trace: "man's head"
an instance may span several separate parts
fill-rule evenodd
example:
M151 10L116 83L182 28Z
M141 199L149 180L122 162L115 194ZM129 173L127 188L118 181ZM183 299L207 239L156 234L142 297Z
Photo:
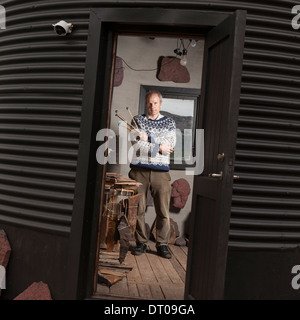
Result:
M158 115L160 111L162 104L162 96L160 92L158 91L156 91L152 90L154 91L149 91L146 95L145 99L146 101L146 106L149 118L156 118Z

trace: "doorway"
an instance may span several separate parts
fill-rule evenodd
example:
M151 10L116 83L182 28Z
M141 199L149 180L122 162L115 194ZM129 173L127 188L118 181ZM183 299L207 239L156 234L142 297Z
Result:
M204 170L197 168L193 171L193 182L189 242L184 299L222 299L224 290L233 179L241 79L246 18L246 12L239 10L233 13L209 12L204 11L155 8L107 8L95 9L91 11L82 115L80 145L78 157L78 167L73 213L69 264L72 271L69 276L69 286L77 298L94 295L97 287L97 276L100 247L99 246L100 215L104 202L106 166L96 164L95 157L99 144L95 139L98 131L104 128L109 128L112 109L112 96L116 50L116 35L120 33L170 37L191 39L205 36L204 59L201 86L201 99L196 128L205 131ZM199 155L196 151L196 162Z
M170 215L173 233L169 245L173 257L169 260L157 256L155 246L155 231L152 232L155 220L155 211L152 198L149 193L146 214L146 222L149 232L148 248L146 254L141 256L135 256L131 254L130 249L135 245L134 238L130 243L130 248L125 260L122 265L118 264L120 247L117 241L112 249L112 239L109 234L108 206L113 206L105 199L100 215L99 271L101 278L97 285L96 295L107 298L112 297L125 297L133 299L183 299L185 283L188 249L189 233L188 221L191 210L193 182L193 176L184 174L187 165L183 156L183 140L189 148L185 147L185 153L192 154L194 147L195 128L200 101L200 91L202 75L202 66L204 47L204 39L200 35L196 38L186 36L174 35L168 37L161 35L130 35L118 34L116 40L114 78L109 119L110 129L116 134L109 159L116 163L106 163L106 181L126 179L130 170L129 152L131 145L127 137L121 141L120 136L126 131L124 122L120 125L120 120L125 120L131 123L133 115L145 113L145 93L150 90L158 90L162 93L163 99L161 114L174 119L178 133L176 150L171 158L170 168L171 184L175 187L179 180L186 190L183 200L171 198ZM118 203L131 196L119 191L118 196L113 199L115 211L120 209ZM179 66L168 65L161 61L165 56L172 62L186 61ZM164 78L159 75L163 66L167 72ZM105 191L106 195L111 191L111 185ZM189 132L190 136L183 134ZM100 184L107 183L103 180Z

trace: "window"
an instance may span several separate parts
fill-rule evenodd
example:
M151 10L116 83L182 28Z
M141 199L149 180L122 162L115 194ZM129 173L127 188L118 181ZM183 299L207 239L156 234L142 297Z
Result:
M197 112L200 101L200 90L196 89L169 87L151 86L141 85L140 90L139 109L139 113L146 113L145 99L146 93L150 90L156 90L160 91L163 97L163 103L161 109L161 114L172 118L176 122L177 134L177 141L174 152L171 154L170 161L170 169L181 170L187 167L194 167L193 158L195 155L195 132L197 117Z

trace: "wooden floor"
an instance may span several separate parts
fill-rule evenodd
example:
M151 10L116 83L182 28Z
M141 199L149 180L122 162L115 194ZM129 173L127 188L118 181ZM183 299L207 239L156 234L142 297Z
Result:
M169 300L182 300L184 296L185 279L187 258L187 252L188 248L185 246L168 245L173 255L171 259L165 259L158 256L153 242L147 242L148 248L145 254L138 256L134 256L129 251L124 262L124 266L129 268L122 280L110 286L103 284L98 284L96 296L106 299L148 299L160 300L164 299Z

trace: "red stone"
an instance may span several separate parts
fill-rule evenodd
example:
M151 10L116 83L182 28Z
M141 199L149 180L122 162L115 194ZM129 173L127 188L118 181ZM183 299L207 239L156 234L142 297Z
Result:
M8 239L4 230L0 230L0 265L1 265L6 268L8 263L11 251L11 248Z
M49 289L48 285L42 282L35 282L31 285L24 291L16 297L15 296L14 300L52 300L51 294Z
M190 81L190 76L189 72L186 67L181 65L180 63L180 59L179 58L169 57L163 57L161 61L161 64L158 73L157 78L161 81L172 81L176 83L186 83Z
M190 186L187 180L180 178L173 182L172 187L171 197L173 198L173 206L176 208L180 208L180 209L184 207L186 203L191 190Z

